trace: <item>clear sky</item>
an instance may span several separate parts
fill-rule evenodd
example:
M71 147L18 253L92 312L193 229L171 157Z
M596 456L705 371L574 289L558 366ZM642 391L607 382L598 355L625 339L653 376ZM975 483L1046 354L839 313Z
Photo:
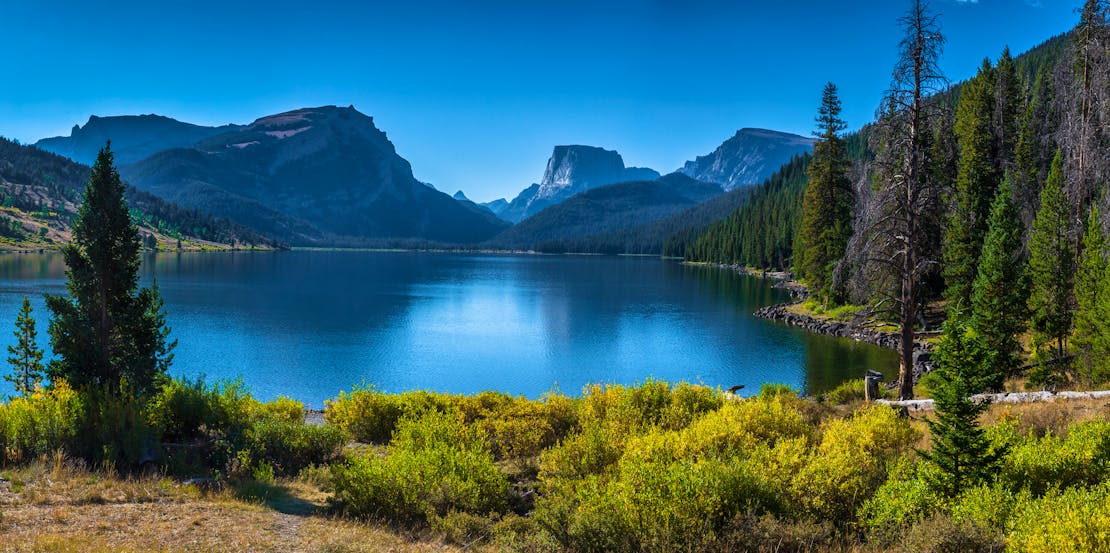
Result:
M29 142L48 136L66 135L75 123L84 124L89 115L156 113L199 124L246 123L265 115L305 106L350 104L371 116L413 166L416 177L450 193L460 188L478 202L513 195L540 178L554 144L587 144L619 150L627 165L648 166L666 173L711 150L741 127L763 127L809 135L824 82L838 83L848 122L854 129L869 121L889 80L900 34L895 21L908 5L905 0L438 0L247 2L233 0L68 2L0 0L0 135ZM1017 54L1074 25L1081 0L932 0L948 42L942 65L953 82L971 76L985 55L996 58L1006 44Z

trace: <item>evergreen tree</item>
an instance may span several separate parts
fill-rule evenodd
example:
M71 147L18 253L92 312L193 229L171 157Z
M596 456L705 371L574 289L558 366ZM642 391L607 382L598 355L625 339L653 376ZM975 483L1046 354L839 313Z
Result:
M1023 228L1012 195L1012 189L1007 178L999 189L990 214L989 227L985 240L971 299L972 308L971 323L986 347L995 354L995 362L986 389L1000 390L1004 378L1019 366L1020 345L1016 336L1025 330L1027 291L1023 245Z
M976 275L991 205L1000 179L996 163L997 154L994 134L995 84L995 72L988 60L984 60L977 76L966 84L961 94L956 113L955 128L958 150L958 161L954 205L947 229L944 254L945 266L946 297L953 302L968 298Z
M141 246L139 236L124 202L124 187L115 168L109 144L99 152L84 192L84 198L73 225L73 241L62 250L67 269L69 297L47 295L47 305L54 317L49 328L53 349L58 358L50 363L48 374L53 378L61 378L78 387L100 386L110 393L130 393L140 397L153 391L160 383L171 359L169 353L176 343L166 343L168 333L158 289L137 289Z
M1110 379L1110 268L1108 264L1108 244L1097 208L1092 208L1087 221L1083 242L1083 249L1075 279L1075 293L1077 309L1075 315L1075 334L1073 342L1078 352L1081 377L1091 384L1101 384Z
M996 165L1004 172L1011 169L1019 136L1020 115L1022 107L1022 84L1008 46L1003 50L995 70L996 79L995 88L994 126L995 148L997 156Z
M1069 209L1063 190L1062 155L1058 152L1053 161L1041 194L1041 206L1034 220L1029 242L1030 257L1028 270L1031 287L1029 301L1029 308L1032 314L1031 325L1039 345L1055 344L1057 358L1064 357L1067 338L1070 334L1072 325L1072 311L1071 306L1075 248L1070 234Z
M946 497L955 497L974 485L991 479L993 470L1004 452L993 448L977 419L990 405L985 401L974 401L969 396L986 387L991 378L991 366L995 357L989 348L968 324L957 305L944 325L944 337L937 349L936 356L938 365L934 372L938 376L932 393L936 409L936 417L925 419L931 431L931 452L920 452L940 469L929 475L928 484Z
M32 317L32 308L28 298L24 297L21 308L15 321L16 329L14 333L17 341L15 345L9 345L7 349L9 353L8 362L12 370L12 374L3 376L5 380L12 382L18 394L25 397L30 395L41 382L43 375L43 350L38 347L36 342L37 334L35 321Z
M830 82L825 85L817 119L818 131L814 133L818 138L808 170L809 180L803 199L802 216L798 234L799 239L798 258L799 271L818 295L838 303L844 296L832 287L834 265L843 257L851 234L852 205L854 192L848 174L849 162L844 144L839 134L847 125L840 117L841 107L836 85Z

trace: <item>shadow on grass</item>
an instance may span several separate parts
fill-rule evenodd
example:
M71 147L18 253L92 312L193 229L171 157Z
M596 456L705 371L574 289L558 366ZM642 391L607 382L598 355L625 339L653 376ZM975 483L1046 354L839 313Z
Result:
M256 502L283 514L303 516L309 516L327 513L327 507L313 502L292 493L288 487L276 482L266 482L255 480L242 480L231 485L231 490L235 498L244 501Z

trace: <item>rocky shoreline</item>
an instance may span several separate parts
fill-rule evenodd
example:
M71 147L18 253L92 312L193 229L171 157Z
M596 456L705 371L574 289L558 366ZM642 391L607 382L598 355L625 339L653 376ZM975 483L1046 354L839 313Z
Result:
M790 291L794 301L764 307L756 310L753 315L759 318L781 322L813 333L850 339L896 350L899 346L900 338L896 333L880 331L850 322L827 320L792 312L788 308L798 304L809 295L808 289L803 285L793 280L791 273L772 271L754 271L742 265L722 265L718 268L732 270L742 274L779 281L773 287ZM914 349L914 380L933 369L935 364L932 360L929 344L917 342Z
M791 312L788 308L796 303L784 303L760 308L752 314L760 318L781 322L814 333L850 339L871 344L890 349L898 350L900 338L896 333L886 332L864 327L849 322L825 320ZM915 344L913 356L914 360L914 377L915 381L923 374L931 371L934 367L929 346L919 342Z

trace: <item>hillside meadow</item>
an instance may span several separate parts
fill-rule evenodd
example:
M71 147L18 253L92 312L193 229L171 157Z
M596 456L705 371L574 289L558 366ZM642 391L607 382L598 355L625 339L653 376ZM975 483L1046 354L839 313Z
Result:
M934 485L937 468L920 454L931 444L925 423L886 406L863 404L854 382L819 398L803 398L787 387L767 385L756 395L745 399L702 386L651 381L635 386L590 386L578 398L555 393L533 400L491 392L468 396L418 392L394 394L358 388L329 401L321 424L306 424L303 404L286 398L260 402L238 383L175 380L147 402L85 402L84 395L61 383L0 405L0 551L346 551L462 549L500 551L1102 551L1110 528L1110 402L1083 401L991 407L981 418L991 442L1004 454L995 475L950 497Z

